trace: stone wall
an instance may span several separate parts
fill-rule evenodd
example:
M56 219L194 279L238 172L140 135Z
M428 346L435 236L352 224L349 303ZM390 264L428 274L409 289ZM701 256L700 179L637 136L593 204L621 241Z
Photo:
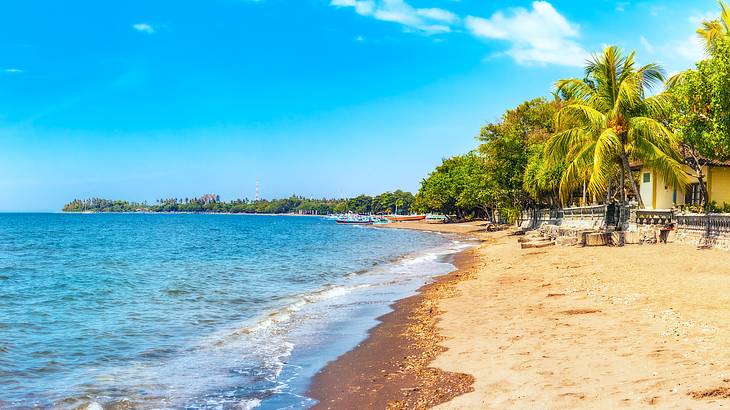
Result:
M676 235L675 237L677 242L707 248L717 248L726 250L730 250L730 214L675 214L676 226Z

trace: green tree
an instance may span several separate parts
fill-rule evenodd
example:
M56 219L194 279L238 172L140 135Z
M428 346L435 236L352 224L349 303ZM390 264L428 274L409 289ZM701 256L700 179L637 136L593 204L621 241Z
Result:
M565 163L561 162L552 163L545 160L545 144L535 144L529 147L530 155L525 170L523 178L523 188L528 195L532 198L536 205L547 205L551 207L559 205L559 189L561 177L565 169ZM585 202L585 195L582 201Z
M488 124L481 129L479 138L483 143L479 146L479 151L484 159L486 169L491 181L491 189L490 196L496 201L495 206L503 213L514 213L523 206L532 202L539 201L540 198L531 196L525 189L525 172L534 151L532 147L543 143L551 136L554 131L553 117L561 105L561 100L548 101L542 98L538 98L523 103L515 108L504 113L498 122Z
M716 39L709 59L698 62L695 70L689 70L671 79L668 83L669 92L674 98L674 108L670 117L670 124L680 138L687 163L694 171L694 175L700 183L702 196L701 204L705 204L708 198L703 167L711 160L727 160L730 156L730 35Z
M720 5L721 11L719 18L712 20L706 20L702 22L702 26L697 31L697 33L703 41L708 54L712 52L718 40L722 38L727 37L730 33L730 7L724 1L720 0L717 2Z
M422 182L421 187L416 196L413 207L420 212L437 212L449 215L455 215L460 219L478 215L493 217L497 201L493 195L495 191L484 158L476 152L471 152L467 154L446 159Z
M665 92L651 97L646 96L647 89L664 80L663 70L655 63L636 68L634 52L625 57L619 48L610 45L602 54L595 54L586 67L586 77L582 79L567 79L558 81L556 85L559 92L571 97L554 116L558 131L546 144L546 157L552 165L566 161L566 168L561 178L560 187L561 200L566 201L572 192L584 181L585 175L589 173L588 189L595 197L609 191L610 182L618 173L621 201L625 202L625 181L627 177L640 205L644 205L630 166L630 159L640 160L660 173L668 184L683 187L686 183L686 176L682 170L678 139L665 125L655 118L665 116L670 107L670 98Z

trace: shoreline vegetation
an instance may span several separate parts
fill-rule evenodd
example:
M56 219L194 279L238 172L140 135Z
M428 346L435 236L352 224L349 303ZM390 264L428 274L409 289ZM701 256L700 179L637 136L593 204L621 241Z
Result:
M197 198L179 198L159 199L156 203L135 202L97 198L82 200L76 199L65 205L61 211L69 213L210 213L233 214L284 214L323 215L350 212L362 214L396 213L409 213L415 200L413 193L400 190L386 192L376 196L360 195L354 198L332 199L312 199L294 195L286 199L260 200L239 199L223 202L217 194L207 194Z

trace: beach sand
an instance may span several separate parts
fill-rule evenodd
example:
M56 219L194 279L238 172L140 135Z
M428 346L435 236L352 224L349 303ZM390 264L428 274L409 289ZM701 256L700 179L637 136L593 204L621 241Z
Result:
M405 383L371 379L381 368L357 352L380 337L376 327L367 342L328 366L322 375L339 365L364 375L357 379L329 378L327 394L320 395L322 408L362 408L358 403L334 398L337 392L374 390L369 408L402 407L411 408L437 405L441 409L512 408L631 408L653 406L660 408L707 408L730 407L730 306L730 253L676 244L589 248L561 247L523 250L507 232L487 233L477 224L453 224L401 223L396 227L468 233L486 240L478 248L462 256L458 278L447 292L425 292L417 297L432 307L430 335L421 338L434 341L436 348L428 347L436 358L427 361L422 368L459 376L458 394L432 399L428 396L439 389L433 386L418 394L418 400L404 401L407 384L420 383L418 371ZM396 305L394 314L403 318L414 317L408 307ZM380 328L391 338L398 332L400 340L408 340L408 332L386 331L387 320ZM377 346L370 356L380 355Z
M445 402L470 390L474 380L472 376L456 372L449 372L429 366L435 357L445 349L440 344L443 340L436 328L439 301L454 294L454 288L459 282L468 279L463 272L470 272L471 263L476 259L470 250L456 255L454 263L464 269L437 278L434 282L422 287L417 295L400 300L392 306L393 311L379 318L380 324L369 332L369 337L354 349L327 365L314 379L308 395L320 401L315 408L324 409L343 409L426 408Z

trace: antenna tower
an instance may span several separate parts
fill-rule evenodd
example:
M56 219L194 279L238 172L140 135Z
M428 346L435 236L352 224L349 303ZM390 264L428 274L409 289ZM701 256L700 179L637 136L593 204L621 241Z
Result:
M257 177L256 181L255 198L256 201L259 201L260 199L260 193L259 180Z

